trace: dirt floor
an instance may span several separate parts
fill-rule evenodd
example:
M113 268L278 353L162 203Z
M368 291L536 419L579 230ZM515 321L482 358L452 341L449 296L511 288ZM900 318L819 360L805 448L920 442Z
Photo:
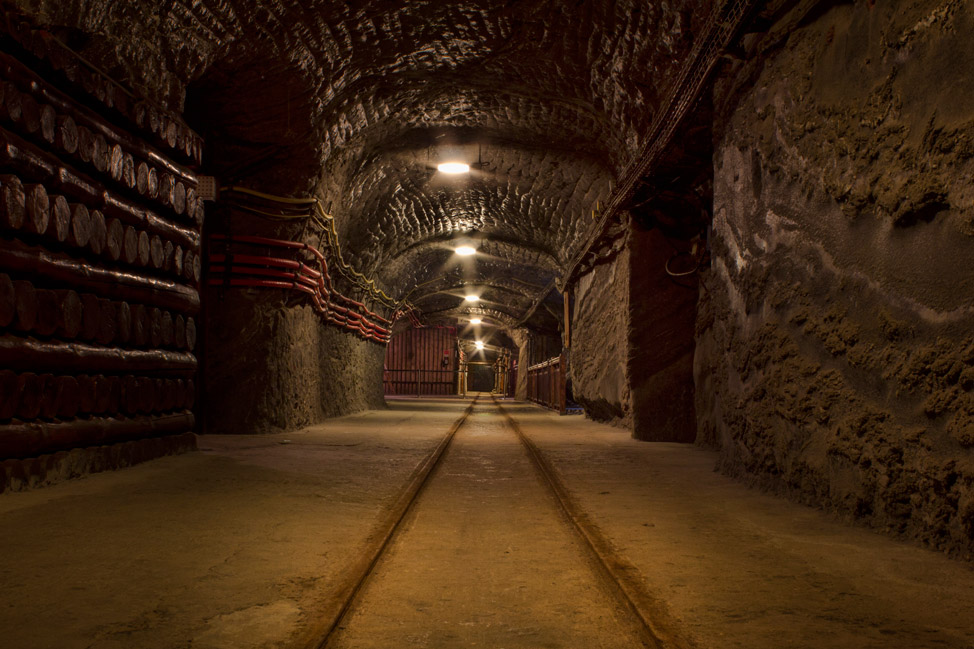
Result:
M355 558L384 510L467 404L461 400L390 400L390 409L341 418L290 435L203 437L200 453L169 458L40 490L0 495L0 633L5 647L256 649L291 646ZM974 648L974 571L970 565L833 520L820 512L756 492L713 472L715 454L692 446L638 442L619 429L507 402L506 407L548 458L579 503L699 647L953 647ZM481 399L357 602L333 646L631 647L632 629L597 582L515 438L488 401Z
M650 590L667 602L669 609L701 647L852 649L938 647L974 648L974 566L843 522L816 510L750 489L714 471L715 453L690 445L635 442L619 431L575 417L559 417L528 405L506 407L553 464L578 501L620 553L638 567Z
M503 647L507 649L545 647L609 647L623 649L643 646L611 596L604 592L571 531L559 514L556 502L534 470L523 446L489 401L481 400L445 455L403 529L369 581L344 630L329 647L355 648L422 647Z

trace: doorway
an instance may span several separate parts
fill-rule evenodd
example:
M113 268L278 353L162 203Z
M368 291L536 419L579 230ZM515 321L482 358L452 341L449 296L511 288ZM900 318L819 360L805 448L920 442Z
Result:
M492 366L487 364L475 364L471 363L469 366L468 391L491 392L494 387L494 371Z

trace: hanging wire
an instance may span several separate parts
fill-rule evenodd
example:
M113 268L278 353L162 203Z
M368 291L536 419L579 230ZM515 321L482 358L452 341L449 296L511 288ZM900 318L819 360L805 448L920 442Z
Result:
M405 298L397 301L379 288L374 279L369 278L356 270L344 260L335 224L335 218L326 212L320 201L316 197L304 198L293 198L274 195L238 186L228 186L220 189L221 193L237 194L241 196L230 201L242 210L265 218L284 221L288 220L309 219L322 229L334 254L336 270L350 282L365 291L373 300L391 309L398 309L407 306L412 309ZM257 199L270 204L267 209L246 204L240 200L248 200Z

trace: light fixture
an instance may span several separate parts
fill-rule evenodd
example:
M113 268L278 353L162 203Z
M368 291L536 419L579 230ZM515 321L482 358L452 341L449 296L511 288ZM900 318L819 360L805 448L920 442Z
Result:
M465 163L455 162L446 162L438 164L437 169L441 172L447 174L461 174L469 172L469 165Z
M455 248L455 254L462 256L468 256L472 255L476 253L476 249L474 247L467 245L462 245Z
M480 298L479 296L470 294L470 295L465 295L464 300L468 302L477 302L481 299Z
M478 350L480 350L484 349L484 343L483 341L477 340L476 342L475 340L475 345Z
M474 318L470 320L470 323L474 325L478 325L482 323L482 319L478 318Z

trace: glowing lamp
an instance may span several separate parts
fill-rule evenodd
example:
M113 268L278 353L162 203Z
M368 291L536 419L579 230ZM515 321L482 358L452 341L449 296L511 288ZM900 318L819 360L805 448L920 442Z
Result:
M471 246L463 245L455 248L455 254L462 256L468 256L476 254L476 249Z
M467 173L469 172L469 165L464 163L454 162L439 163L437 168L440 172L453 175Z
M475 295L466 295L464 299L465 301L470 302L478 302L480 299L480 297Z
M482 323L482 319L478 318L474 318L470 320L470 323L474 325L478 325Z
M484 342L479 340L477 340L476 342L475 340L475 345L478 350L484 349Z

